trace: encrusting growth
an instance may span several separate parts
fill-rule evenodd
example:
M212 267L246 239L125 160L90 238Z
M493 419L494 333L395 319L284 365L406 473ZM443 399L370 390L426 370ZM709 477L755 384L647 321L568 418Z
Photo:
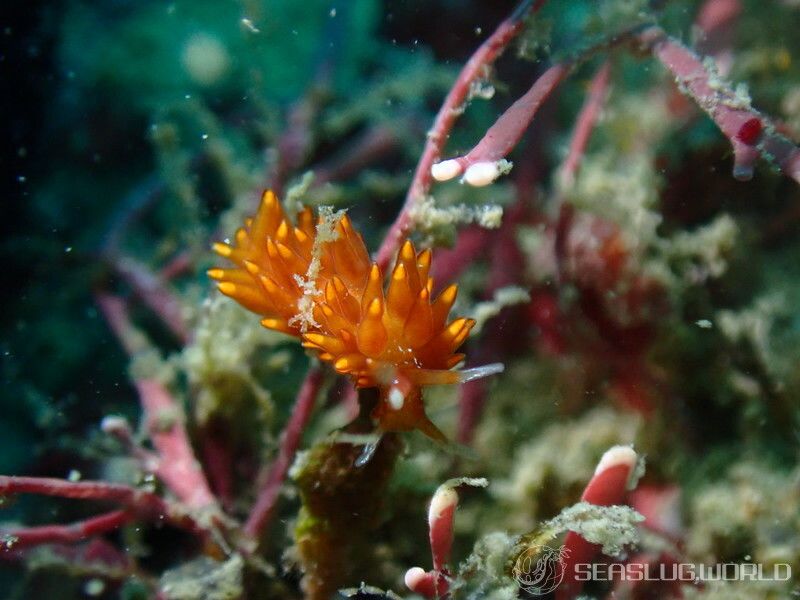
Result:
M455 352L465 341L476 321L460 317L448 323L448 316L457 294L457 284L450 285L432 300L433 280L428 276L432 257L430 249L417 252L409 240L402 245L386 289L382 269L371 261L363 240L346 215L320 215L316 220L308 207L298 214L296 226L290 222L275 194L265 191L258 213L236 232L233 244L216 243L213 250L236 265L230 269L213 268L207 274L218 282L219 290L262 317L262 325L300 338L304 347L315 350L321 360L331 363L337 372L350 376L359 388L378 387L381 399L372 414L382 431L407 431L418 429L435 440L445 441L445 435L426 417L420 390L425 385L460 383L502 371L502 365L490 365L462 371L452 370L465 356Z

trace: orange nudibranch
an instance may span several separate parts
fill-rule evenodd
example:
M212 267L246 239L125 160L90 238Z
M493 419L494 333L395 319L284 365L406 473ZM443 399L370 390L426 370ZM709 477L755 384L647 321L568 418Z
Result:
M429 277L431 250L416 251L410 240L402 244L386 290L382 270L371 260L361 236L346 215L322 215L315 219L311 208L303 209L292 224L274 193L266 191L256 214L237 231L232 244L215 243L214 252L234 263L233 269L210 268L208 275L218 282L218 290L262 317L261 325L300 338L303 346L316 352L321 360L331 363L337 372L350 376L358 388L378 387L380 400L372 414L382 431L408 431L416 429L437 440L445 442L445 435L426 417L420 389L426 385L460 383L501 371L503 365L490 365L462 371L451 370L465 358L455 351L464 343L475 321L464 317L446 321L457 294L457 285L451 285L432 299L433 280Z

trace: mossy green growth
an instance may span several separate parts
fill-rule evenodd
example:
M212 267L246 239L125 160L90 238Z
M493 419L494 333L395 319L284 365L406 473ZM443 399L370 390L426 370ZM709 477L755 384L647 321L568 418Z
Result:
M202 557L165 572L162 576L160 584L163 597L172 600L234 600L242 597L243 590L242 585L243 578L242 574L244 562L241 556L234 553L226 562L218 562L206 557Z
M513 561L521 550L519 537L500 532L492 532L479 539L475 544L473 551L465 561L461 563L452 583L451 590L453 598L471 600L515 600L520 594L519 583L513 576Z
M710 564L728 562L749 561L764 565L765 571L777 564L788 564L795 575L800 569L800 514L797 509L800 477L800 468L786 471L759 460L741 460L728 470L724 478L699 490L689 501L688 512L691 525L687 535L686 546L687 554L695 560ZM790 584L796 586L800 583L796 574Z
M307 599L329 599L342 587L357 585L360 581L374 578L374 531L385 517L384 498L397 459L404 445L396 434L385 434L378 443L374 453L363 466L355 466L363 450L363 446L326 440L317 444L298 458L293 475L299 490L302 504L294 531L297 555L304 574L302 585ZM366 433L371 426L363 416L344 428L347 434Z

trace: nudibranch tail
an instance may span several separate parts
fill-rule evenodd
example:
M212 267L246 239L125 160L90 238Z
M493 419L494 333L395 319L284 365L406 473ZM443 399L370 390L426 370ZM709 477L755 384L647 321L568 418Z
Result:
M463 370L437 370L419 369L415 370L411 376L414 382L421 386L430 385L461 384L504 372L504 365L501 363L493 363Z
M258 211L236 233L232 242L214 244L215 253L235 264L232 269L212 268L207 274L217 282L220 291L262 317L261 325L300 338L304 347L317 353L319 359L330 363L337 372L350 376L358 388L375 387L380 390L380 401L372 414L383 431L419 430L438 441L446 439L425 414L421 390L426 385L461 383L502 371L502 365L488 365L462 371L453 370L465 357L456 350L465 342L476 321L463 317L447 322L459 288L453 283L433 299L433 281L429 275L432 261L431 250L417 251L411 241L403 242L386 286L381 268L370 260L365 244L346 214L323 212L316 219L308 207L300 212L293 224L271 190L263 195Z

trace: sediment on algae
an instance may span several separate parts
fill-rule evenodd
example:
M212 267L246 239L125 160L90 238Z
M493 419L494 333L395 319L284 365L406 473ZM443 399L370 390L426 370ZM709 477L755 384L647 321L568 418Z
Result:
M352 443L338 442L334 439L321 441L299 456L292 473L300 495L301 506L293 530L294 550L302 576L302 588L309 599L316 600L331 598L339 588L358 586L361 578L378 564L374 551L375 538L374 533L378 526L391 517L387 514L386 492L398 458L404 446L399 436L391 433L381 437L373 454L365 464L357 466L359 457L365 452L364 446ZM359 419L344 428L343 434L362 434L370 431L369 423ZM374 404L377 400L377 389L360 390L360 400Z

